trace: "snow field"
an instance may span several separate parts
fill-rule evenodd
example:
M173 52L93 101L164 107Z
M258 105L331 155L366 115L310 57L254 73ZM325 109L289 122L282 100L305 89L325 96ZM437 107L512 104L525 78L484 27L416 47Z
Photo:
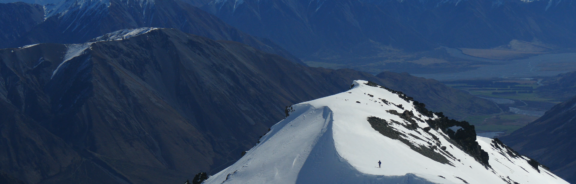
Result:
M542 168L539 174L524 158L508 158L490 145L492 139L479 137L477 142L489 155L491 168L485 167L448 140L448 136L441 131L431 129L428 134L423 128L429 127L425 120L430 119L416 111L412 103L385 89L366 85L367 81L354 81L354 88L345 92L292 106L294 110L289 116L272 127L270 132L261 139L259 144L250 150L238 162L209 178L205 183L407 183L508 183L507 181L526 183L567 183ZM434 145L446 148L447 153L435 148L434 152L444 155L450 162L449 164L440 163L415 151L403 142L385 136L371 127L366 118L373 116L386 120L391 128L403 134L403 138L408 140L413 146L424 147ZM404 125L410 124L406 120L387 110L394 110L401 114L405 110L413 112L418 128L414 130L407 129ZM382 168L378 168L378 160L382 161ZM434 140L434 135L439 140ZM381 101L385 99L388 103ZM399 123L389 123L394 121Z
M80 56L85 50L89 48L92 43L85 43L83 44L71 44L67 45L67 49L68 49L64 57L64 59L57 67L53 72L51 79L56 75L61 68L66 67L67 62L76 57Z

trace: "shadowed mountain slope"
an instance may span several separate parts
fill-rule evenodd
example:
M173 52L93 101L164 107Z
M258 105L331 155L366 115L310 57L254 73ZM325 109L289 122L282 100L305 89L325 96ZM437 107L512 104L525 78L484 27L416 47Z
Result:
M380 83L388 88L403 92L409 96L412 96L425 103L428 108L438 112L444 112L449 117L457 119L463 119L471 115L489 114L498 113L501 111L494 103L480 98L473 97L469 94L463 91L446 86L435 80L415 77L405 73L382 72L375 77L381 78Z
M576 93L576 72L569 72L545 79L542 82L543 86L537 88L537 93L542 96L547 98L556 99L560 101L566 101L574 97Z
M477 48L489 48L508 44L511 40L538 41L549 44L573 47L576 40L574 19L571 15L576 6L572 1L477 0L462 1L458 0L343 0L322 1L292 0L245 0L241 1L227 0L215 0L202 8L216 15L226 22L250 34L260 37L269 38L296 55L312 60L323 59L327 61L346 58L352 62L359 57L375 56L398 49L407 51L424 50L441 46Z
M273 123L285 117L284 107L300 101L306 101L347 89L352 79L365 79L384 83L386 79L351 70L333 70L307 67L240 43L228 41L216 41L203 37L187 34L175 29L151 29L142 34L126 35L115 41L99 41L81 44L41 44L25 48L0 50L0 98L2 102L2 114L13 114L2 118L10 118L16 121L1 121L2 143L8 148L2 158L8 158L15 161L2 162L1 171L29 183L76 183L80 181L93 181L97 183L178 183L191 178L200 171L214 172L224 168L240 158L242 152L253 146L260 135L264 134ZM19 139L36 141L29 148L20 146ZM43 160L47 156L58 162L22 162L29 159ZM423 79L406 76L406 83ZM23 132L14 136L10 132ZM41 137L32 139L24 136Z
M25 34L36 26L44 21L44 10L42 6L38 5L34 5L23 3L10 3L4 4L0 3L0 48L6 47L11 43L15 41L24 34Z
M503 142L509 145L514 149L521 153L531 157L539 161L550 168L557 175L572 183L576 182L576 155L573 154L576 152L576 143L574 139L573 133L576 129L576 97L557 105L545 113L545 115L533 122L507 136L501 138Z
M9 31L5 36L17 38L10 42L0 45L4 47L19 47L25 45L37 43L82 43L101 35L118 30L131 28L150 27L176 28L184 32L203 36L217 40L230 40L240 42L270 53L278 54L295 62L301 62L289 53L269 40L259 39L244 33L228 25L216 17L184 2L172 0L143 0L139 1L109 0L104 1L96 0L63 0L53 4L45 4L46 13L42 12L39 17L43 19L34 27L14 33ZM12 15L11 19L24 18L31 15ZM18 11L24 11L27 9L19 8ZM29 5L34 7L39 5Z

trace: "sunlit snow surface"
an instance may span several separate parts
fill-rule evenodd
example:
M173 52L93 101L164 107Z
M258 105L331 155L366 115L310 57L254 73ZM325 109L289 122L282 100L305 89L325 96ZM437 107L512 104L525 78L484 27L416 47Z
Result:
M411 103L404 100L396 94L384 89L365 85L366 81L354 81L354 88L345 92L315 100L294 105L290 116L273 126L270 132L260 139L260 143L246 153L238 162L209 178L205 183L465 183L508 183L503 180L522 183L568 183L541 167L539 172L529 165L526 158L522 157L513 158L492 146L492 139L479 137L477 141L489 155L490 168L485 167L447 140L447 136L443 132L432 129L429 134L422 130L429 125L424 122L427 118L416 111ZM387 112L387 110L395 110L399 112L406 110L413 111L415 116L421 119L416 130L409 130L400 125L394 125L395 129L407 135L410 133L416 137L405 136L413 145L428 145L431 135L438 137L439 141L454 158L449 158L451 164L443 164L433 160L413 150L401 141L388 138L371 127L366 118L373 116L390 121L405 122L401 117ZM382 163L382 168L377 168L379 159ZM390 104L385 104L381 99L385 99ZM403 109L397 106L402 105Z
M148 27L144 27L142 28L130 29L126 29L115 31L93 39L92 41L116 41L126 39L147 33L154 30L156 30L159 28Z
M53 72L51 79L56 75L61 68L66 67L69 61L77 57L82 55L94 42L109 41L117 41L141 35L160 28L146 27L147 28L126 29L120 30L110 33L104 35L96 38L89 42L81 44L66 44L67 50L63 62L59 64L59 65ZM23 49L33 47L39 44L33 44L26 46L22 47Z
M82 44L72 44L66 45L67 47L67 51L64 57L64 59L62 63L60 63L58 67L54 70L52 75L51 78L53 78L58 72L61 68L66 66L68 61L69 61L74 58L80 56L85 50L89 48L92 43L86 43Z

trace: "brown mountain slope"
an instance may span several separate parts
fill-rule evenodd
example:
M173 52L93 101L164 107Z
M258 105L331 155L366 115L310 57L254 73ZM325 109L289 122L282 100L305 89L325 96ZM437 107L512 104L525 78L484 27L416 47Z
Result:
M53 144L37 143L56 150L60 149L70 153L75 161L69 164L44 162L36 162L39 166L24 170L14 170L10 168L28 166L19 162L3 162L0 170L23 180L28 173L40 173L38 179L26 181L30 183L76 183L80 181L90 181L110 183L177 183L191 178L199 171L218 171L237 160L242 152L252 147L260 135L264 134L272 124L283 118L285 106L340 92L348 88L353 79L371 80L380 83L384 80L365 73L349 70L332 70L306 67L289 61L279 56L270 54L236 42L216 41L203 37L187 34L174 29L156 29L145 34L118 41L105 41L82 45L42 44L28 48L0 50L0 99L5 99L5 106L16 109L5 114L20 114L37 128L30 130L22 128L7 129L1 128L2 136L7 135L6 131L34 132L45 130L66 144ZM422 79L406 76L406 83ZM31 152L31 157L42 153ZM55 167L61 170L45 169Z

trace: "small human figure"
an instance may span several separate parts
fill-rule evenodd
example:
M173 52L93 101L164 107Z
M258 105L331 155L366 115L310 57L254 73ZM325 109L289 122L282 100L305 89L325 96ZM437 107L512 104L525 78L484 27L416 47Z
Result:
M379 168L381 168L381 161L379 159L378 164L379 164Z

